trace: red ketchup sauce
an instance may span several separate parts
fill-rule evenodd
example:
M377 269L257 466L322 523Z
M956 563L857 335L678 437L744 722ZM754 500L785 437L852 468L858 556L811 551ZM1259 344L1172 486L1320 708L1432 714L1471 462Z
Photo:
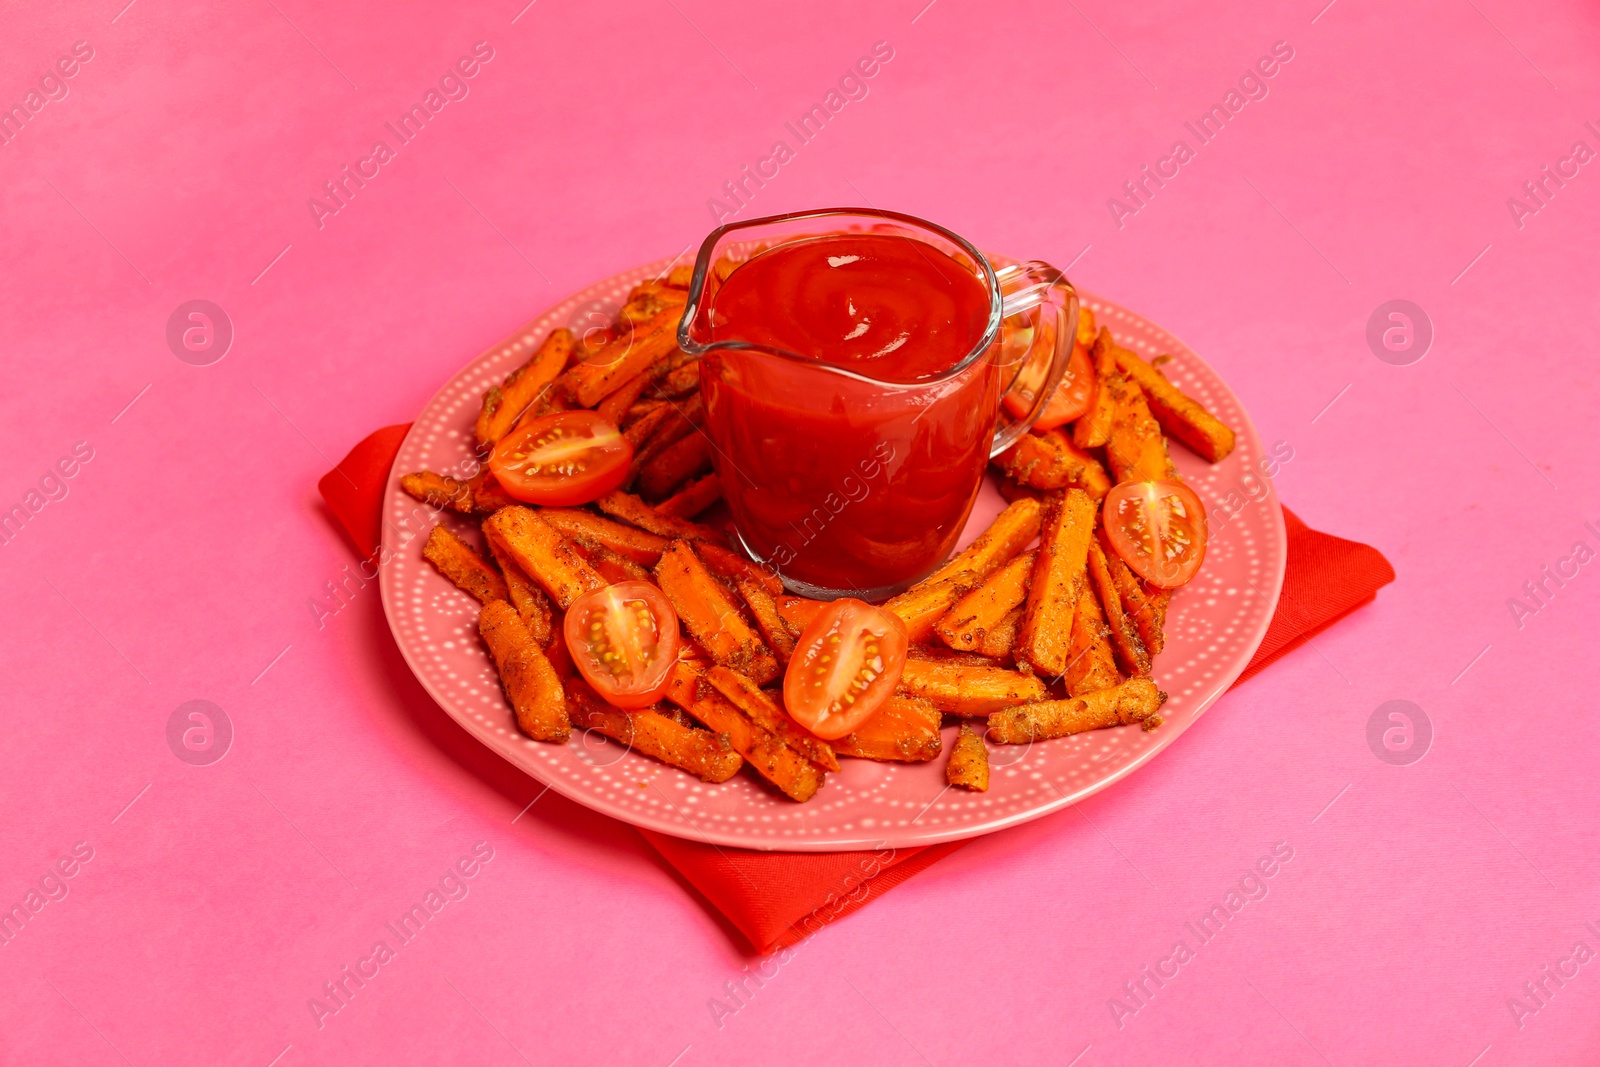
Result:
M748 547L791 579L822 589L884 595L927 574L947 557L977 495L994 430L998 374L990 358L979 358L950 381L929 382L959 364L983 340L990 311L989 289L966 266L926 242L885 234L841 234L794 241L762 253L735 269L713 296L709 315L712 339L745 341L795 353L802 361L721 348L704 356L700 377L722 490ZM868 380L827 372L823 367L840 367Z

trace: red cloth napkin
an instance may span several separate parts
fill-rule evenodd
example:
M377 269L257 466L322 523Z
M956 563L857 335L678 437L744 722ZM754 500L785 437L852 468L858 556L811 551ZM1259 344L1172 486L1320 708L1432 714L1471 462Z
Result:
M763 954L797 943L830 921L855 910L963 845L960 841L929 846L836 853L783 853L721 847L642 830L640 834ZM1378 589L1394 579L1394 569L1373 547L1312 530L1285 508L1288 546L1286 573L1279 604L1264 641L1240 677L1243 681L1343 616L1374 599ZM380 540L381 504L391 466L409 427L408 423L379 429L355 446L340 464L321 479L318 487L331 512L363 556L376 554Z

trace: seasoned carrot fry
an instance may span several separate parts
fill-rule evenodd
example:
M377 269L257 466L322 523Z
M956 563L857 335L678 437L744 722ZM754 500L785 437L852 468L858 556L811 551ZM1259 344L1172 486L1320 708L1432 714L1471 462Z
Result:
M1018 556L990 575L982 585L963 596L938 623L935 629L939 637L952 649L976 652L989 630L1025 601L1036 554L1031 551Z
M1130 675L1150 675L1150 658L1133 617L1124 607L1123 600L1112 575L1111 568L1099 540L1091 540L1087 560L1087 572L1094 591L1104 612L1117 662Z
M834 751L827 742L814 736L793 720L777 700L744 674L719 665L706 671L706 680L754 721L812 762L827 770L837 772L840 768Z
M578 596L609 584L581 556L573 545L531 509L515 506L499 510L485 522L485 528L491 530L518 565L541 585L564 612Z
M717 530L662 513L636 496L618 490L597 499L594 503L602 512L661 537L700 541L707 541L726 546L726 538Z
M998 711L988 717L988 738L996 743L1018 744L1136 722L1144 722L1152 718L1166 698L1149 678L1132 678L1116 687L1065 700L1044 701Z
M636 327L645 325L653 318L667 308L677 308L681 310L686 303L688 294L683 291L647 284L636 288L618 315L618 322Z
M1063 678L1070 696L1077 697L1091 692L1115 687L1120 681L1109 636L1109 629L1091 581L1080 578L1078 595L1073 619L1069 655Z
M1073 443L1080 449L1103 446L1109 438L1116 408L1115 388L1122 374L1117 368L1114 352L1115 346L1110 330L1102 328L1091 346L1091 361L1095 377L1095 391L1088 411L1075 422L1073 428Z
M486 472L481 479L473 479L474 486L472 512L477 515L490 515L504 508L517 505L521 503L506 492L493 477Z
M734 550L714 542L696 541L693 546L696 553L713 573L729 583L744 580L754 581L774 597L782 595L784 590L781 579L772 571Z
M987 747L981 735L963 722L946 765L946 780L951 785L957 785L973 791L987 791L989 783L989 765Z
M1022 702L1045 700L1048 695L1046 684L1038 677L995 667L979 667L910 658L906 663L900 681L901 688L911 695L926 699L943 712L965 716L980 716Z
M656 507L664 515L682 518L691 518L703 511L721 498L721 487L716 474L712 473L690 483Z
M803 802L815 795L825 778L824 772L765 729L753 722L737 707L701 677L701 671L686 661L680 661L674 668L668 698L723 738L762 776L793 800Z
M776 659L741 615L722 587L695 554L687 541L673 541L654 568L656 580L690 634L706 649L716 663L744 673L761 685L770 682L781 673Z
M981 576L975 571L962 571L932 583L923 582L884 603L882 607L899 618L905 625L908 637L913 642L922 643L932 638L936 626L958 600L981 582Z
M1163 632L1165 605L1155 605L1142 582L1131 571L1110 544L1103 526L1099 530L1097 539L1115 587L1122 600L1125 613L1131 616L1149 656L1153 657L1161 652L1164 643Z
M671 495L674 490L694 476L710 469L713 450L708 437L701 430L696 430L662 450L641 469L637 482L637 487L641 495L647 499L662 500Z
M1235 443L1235 433L1201 404L1184 394L1153 366L1135 353L1119 347L1114 351L1118 367L1142 388L1151 411L1164 430L1204 458L1215 464L1231 452Z
M623 435L635 449L636 458L639 451L660 428L664 422L673 416L671 409L663 405L645 413L622 430Z
M699 396L695 396L685 403L665 402L664 413L647 439L636 445L636 452L630 466L629 480L636 479L643 469L665 450L696 430L704 417L703 404Z
M780 616L776 602L768 588L761 582L751 578L739 577L734 579L734 584L744 601L761 634L781 665L787 665L796 647L796 639Z
M1153 625L1157 633L1156 646L1164 644L1164 631L1165 621L1172 596L1172 590L1158 588L1141 580L1139 584L1145 593L1153 620Z
M1059 677L1066 669L1079 584L1085 569L1088 543L1094 532L1097 503L1081 490L1073 489L1051 496L1043 523L1041 542L1030 581L1022 630L1017 641L1018 657L1046 677Z
M581 406L592 407L631 378L677 346L676 330L684 308L676 305L662 310L643 325L626 333L570 370L572 394Z
M692 284L694 265L690 263L676 266L669 271L663 284L675 288L688 289Z
M728 739L710 731L694 729L681 724L655 710L625 711L606 704L583 680L570 681L573 726L598 732L619 741L629 748L687 771L708 782L719 783L731 778L743 764L741 756L732 749Z
M640 396L653 379L653 373L648 369L637 374L604 399L596 408L597 414L607 421L619 427L623 427L630 408L638 401Z
M907 653L908 658L952 665L991 668L1003 666L991 659L975 652L966 652L953 650L941 644L909 644Z
M564 370L572 351L574 339L570 329L558 328L550 333L526 363L511 373L501 385L490 388L484 395L482 406L475 425L475 435L480 449L490 449L512 429L526 409L530 407ZM532 336L520 331L502 345L531 346Z
M1016 638L1022 624L1023 610L1020 606L1008 614L984 634L981 644L974 650L987 657L1005 660L1013 657Z
M1009 560L1039 535L1044 506L1038 499L1024 498L1014 501L995 518L988 528L965 549L919 584L926 586L964 571L974 571L981 579Z
M1026 433L1009 449L994 461L1002 470L1021 484L1035 489L1048 490L1076 487L1084 490L1097 500L1103 498L1111 487L1110 479L1099 461L1073 444L1063 431L1053 430Z
M579 509L545 508L539 511L540 517L565 536L572 538L587 538L641 565L653 566L667 546L668 539Z
M631 425L639 419L653 411L662 409L667 407L667 402L655 400L641 400L629 406L620 425L625 428Z
M797 638L816 616L827 606L826 602L794 596L780 596L777 601L779 615L791 631Z
M1035 500L1042 501L1045 495L1043 491L1024 485L1000 471L997 480L997 489L1004 500L1011 503L1023 498L1030 498Z
M1080 305L1079 314L1074 337L1075 345L1088 349L1093 343L1097 335L1096 322L1093 311L1085 305Z
M546 594L512 557L495 531L486 526L484 532L486 542L500 569L508 590L509 600L527 626L535 641L542 647L549 644L553 622L551 605Z
M839 755L883 761L924 762L936 758L942 749L941 714L929 701L894 693L880 709L845 737L832 741L831 745Z
M442 510L446 509L469 515L473 510L474 481L463 481L429 471L421 471L402 476L401 485L403 490L416 499Z
M580 535L570 540L584 557L607 582L614 584L631 581L652 581L650 571L627 557L615 552L599 541Z
M1116 482L1159 480L1171 478L1174 472L1160 427L1151 413L1143 392L1137 384L1124 379L1117 390L1117 409L1110 436L1106 444L1106 455Z
M675 368L657 377L646 390L644 396L662 399L683 397L698 390L700 386L699 368L697 363L688 363Z
M507 600L509 596L506 584L499 573L482 559L474 549L446 527L438 525L431 530L422 551L423 556L446 578L462 590L483 603L493 600Z
M535 740L564 741L569 736L570 728L565 692L561 680L514 608L504 600L494 600L485 604L480 614L479 631L498 669L504 691L515 713L519 727Z

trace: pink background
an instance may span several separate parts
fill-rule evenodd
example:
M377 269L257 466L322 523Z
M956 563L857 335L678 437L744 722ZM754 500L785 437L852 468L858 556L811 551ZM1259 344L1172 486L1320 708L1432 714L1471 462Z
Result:
M1600 17L1569 0L1533 17L1506 0L1189 5L1135 14L1117 4L803 3L478 4L452 13L396 3L336 14L302 0L215 5L115 1L8 18L0 102L20 101L55 58L86 39L95 55L0 153L4 195L0 507L22 502L47 469L85 440L94 456L0 552L7 743L0 750L0 906L11 907L80 841L94 855L0 952L0 1058L9 1063L845 1063L1577 1063L1600 1048L1600 962L1588 961L1534 1013L1507 1004L1581 942L1600 950L1592 664L1600 580L1587 566L1519 625L1507 602L1600 524L1592 450L1600 177L1588 165L1520 228L1505 202L1600 123ZM403 669L370 584L320 628L310 604L352 559L315 498L315 479L372 427L407 420L456 367L551 302L604 275L700 241L722 183L753 163L879 39L895 57L739 214L861 202L926 215L992 249L1070 264L1073 278L1167 326L1213 363L1246 401L1265 439L1295 449L1276 486L1311 525L1380 546L1400 574L1376 603L1228 696L1153 766L1075 809L971 845L805 944L719 1028L707 1003L756 962L632 832L551 795L517 818L540 788L465 737ZM305 202L480 39L495 49L469 88L319 231ZM1105 203L1281 39L1295 57L1120 230ZM306 1004L481 840L494 856L428 927L319 1030ZM1107 1005L1157 960L1278 841L1294 858L1133 1016ZM164 341L168 315L194 297L220 303L237 330L227 357L206 368L179 362ZM1364 340L1368 314L1393 297L1420 303L1436 328L1432 350L1410 367L1381 363ZM191 767L167 747L167 719L192 698L221 705L236 731L225 759ZM1367 719L1391 698L1420 704L1435 734L1421 761L1394 767L1368 748Z

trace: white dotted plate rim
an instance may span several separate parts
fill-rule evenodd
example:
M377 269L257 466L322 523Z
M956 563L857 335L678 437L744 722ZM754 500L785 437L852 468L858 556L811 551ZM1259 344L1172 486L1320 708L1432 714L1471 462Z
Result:
M398 451L382 502L388 562L381 567L380 590L386 616L403 657L428 693L464 729L523 771L576 802L636 826L707 843L762 850L821 852L925 845L989 834L1069 806L1127 776L1177 740L1237 679L1263 640L1281 592L1287 547L1283 515L1270 478L1260 476L1265 452L1243 405L1211 367L1172 334L1114 303L1080 292L1083 301L1123 344L1147 357L1168 352L1167 374L1237 431L1236 451L1214 466L1174 444L1173 459L1214 517L1207 559L1198 577L1174 596L1169 614L1167 648L1155 663L1156 682L1169 693L1164 725L1150 734L1131 726L1021 746L991 746L991 788L986 794L948 788L944 781L944 757L914 765L847 759L811 802L796 805L747 772L713 786L597 735L578 732L564 745L535 742L519 734L488 657L476 635L477 603L451 585L420 557L421 535L400 545L389 520L402 521L419 506L398 487L401 474L422 469L445 470L469 456L471 428L483 391L528 358L526 346L493 349L464 367L423 408ZM660 260L608 278L555 305L525 329L528 346L558 325L608 321L637 282L662 275L674 261ZM1218 503L1252 477L1257 498L1216 528ZM989 486L968 522L967 538L982 528L1002 504ZM440 515L440 521L466 528L459 516Z

